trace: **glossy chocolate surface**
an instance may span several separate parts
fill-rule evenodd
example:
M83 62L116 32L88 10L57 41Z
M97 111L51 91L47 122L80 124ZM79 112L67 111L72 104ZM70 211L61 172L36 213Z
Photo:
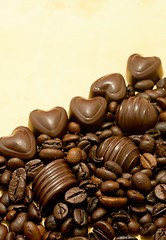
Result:
M134 54L130 56L127 63L127 69L126 74L128 83L131 85L135 85L136 82L141 80L150 79L154 81L155 82L161 78L163 74L162 65L161 67L161 62L160 58L154 56L152 57L144 57L138 54Z
M131 170L134 167L138 165L139 161L139 155L140 155L139 151L134 142L133 142L128 138L126 137L114 136L107 139L103 142L100 145L97 152L97 157L102 157L104 158L104 162L110 161L114 161L120 165L122 167L123 171L123 172L127 172Z
M137 134L145 133L148 129L153 128L156 123L158 119L158 116L156 108L147 100L145 98L137 97L130 97L130 98L123 100L123 101L119 106L116 113L116 119L117 123L119 126L125 133L130 134Z
M71 100L69 110L69 117L70 121L74 121L79 123L82 129L83 130L87 132L89 131L92 132L96 131L100 125L104 122L106 114L107 105L107 101L102 97L98 96L91 99L87 99L80 97L75 97Z
M56 107L48 111L45 111L37 109L32 111L29 116L29 126L32 131L36 134L38 135L42 133L44 133L54 138L55 137L62 137L66 131L68 122L68 119L67 114L65 109L61 107Z
M36 152L36 141L34 136L30 129L26 128L28 127L18 126L20 127L15 128L11 135L9 136L1 137L0 140L0 154L1 154L6 157L17 157L26 160L31 159L35 156Z
M125 97L126 99L127 94L125 81L122 75L118 73L113 73L115 74L109 74L100 78L94 82L91 86L89 95L90 99L91 97L100 96L105 97L105 98L108 102L113 101L121 102Z

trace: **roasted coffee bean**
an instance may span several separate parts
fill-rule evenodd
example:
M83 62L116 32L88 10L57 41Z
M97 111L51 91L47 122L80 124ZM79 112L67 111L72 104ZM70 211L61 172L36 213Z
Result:
M42 236L41 236L40 232L37 227L36 224L32 223L34 222L28 221L24 223L23 227L23 231L25 236L27 240L42 240Z
M143 169L142 168L141 166L137 166L135 167L131 170L130 174L134 175L134 173L138 172Z
M1 240L5 240L6 236L8 232L8 230L6 226L2 224L0 224L0 234Z
M81 149L82 150L83 150L88 153L91 148L91 146L92 146L90 141L86 139L82 139L77 145L77 147Z
M3 187L7 188L5 187L8 187L11 177L11 171L10 171L6 169L2 174L0 177L0 183Z
M166 217L162 216L164 217L160 217L154 221L154 223L157 229L158 228L166 228Z
M152 80L148 79L146 80L142 80L137 82L134 86L135 90L138 91L142 91L140 92L145 91L149 89L152 89L154 85L154 82Z
M25 164L25 168L26 172L28 178L32 179L36 178L35 177L40 171L44 166L44 163L39 159L35 159L30 161L29 161Z
M162 134L166 134L166 122L159 122L155 125L155 129L161 133Z
M71 234L73 227L74 223L73 225L73 218L69 217L71 218L68 218L62 223L61 228L61 232L63 237L67 237L71 236Z
M22 213L18 213L12 222L10 223L9 227L10 231L15 232L17 234L22 234L23 232L23 225L27 220L28 222L28 214L24 212L20 212Z
M88 240L88 238L80 236L76 236L78 237L74 237L69 240Z
M151 186L153 190L154 188L157 184L157 181L155 180L151 180Z
M145 204L145 208L148 209L146 210L152 214L153 212L153 206L149 204Z
M23 235L17 235L16 240L25 240L25 236Z
M25 205L21 204L13 204L15 205L11 205L8 207L8 211L10 211L14 210L18 213L27 211L27 209Z
M1 202L0 203L0 219L1 217L3 220L4 215L5 217L7 213L7 209L5 205Z
M99 178L94 175L90 178L93 182L95 182L100 186L103 181Z
M11 171L13 171L19 168L24 168L25 167L25 163L20 159L15 157L16 158L10 158L7 162L7 168Z
M47 218L46 216L45 223L44 224L47 231L56 231L58 228L58 223L53 214L49 215Z
M74 209L73 216L74 221L78 226L82 227L87 225L88 219L87 212L83 209L79 208L75 208L77 209Z
M10 200L14 202L18 202L23 199L25 195L26 183L23 177L21 176L13 176L9 184L9 186L8 191ZM15 171L17 171L16 169Z
M112 131L112 135L115 136L123 136L123 133L121 129L117 126L113 126L109 129Z
M164 215L165 213L166 215L166 204L162 203L157 203L153 206L153 210L152 215L154 217L159 217Z
M6 236L5 240L16 240L16 234L13 232L8 232L6 235Z
M97 134L91 133L86 133L86 136L81 137L80 141L81 140L86 140L90 141L93 145L98 145L100 142L99 138L95 135ZM107 124L106 122L105 124Z
M158 97L156 100L157 104L162 107L163 110L166 110L166 99L162 97Z
M134 86L129 85L128 84L126 88L127 92L127 95L130 96L134 96L135 95L135 91Z
M165 79L166 78L163 78L159 79L156 83L157 88L163 88L164 87Z
M102 165L104 161L103 157L97 157L96 155L98 146L97 148L97 145L93 145L95 146L92 146L89 152L88 156L89 160L91 160L95 165L96 166L101 166Z
M79 166L77 176L79 182L81 182L90 178L90 173L89 169L85 163L81 162L80 161Z
M158 97L159 99L159 94L153 90L146 90L145 93L149 95L151 99L152 102L155 102Z
M122 178L118 178L117 181L120 185L121 188L127 189L131 189L132 187L131 181L128 180L128 179L121 177Z
M98 208L93 212L92 216L92 220L96 222L97 221L101 220L107 213L107 211L103 208L100 207Z
M134 219L130 218L130 220L127 226L128 226L128 230L130 234L138 234L140 230L140 224Z
M150 95L145 92L140 92L134 96L138 96L146 99L149 101L151 101L151 99Z
M87 197L87 193L86 190L82 189L81 189L78 187L74 187L70 189L65 193L65 199L66 203L72 204L76 205L74 204L79 204L85 201Z
M98 189L99 185L99 184L91 180L86 180L82 181L79 185L80 188L85 189L88 193L89 194L93 194Z
M158 143L157 141L156 148L156 150L155 148L157 156L160 158L166 157L166 141L159 141Z
M65 143L74 142L79 140L79 136L75 134L65 134L63 137L62 142Z
M48 140L52 139L46 134L42 134L38 136L37 140L37 144L42 145L43 142L47 140Z
M159 116L159 121L163 122L166 121L166 111L162 112L161 112Z
M160 179L160 183L162 184L166 184L166 175L162 176Z
M118 103L115 101L111 101L108 106L109 111L113 114L115 114L118 106Z
M127 203L127 198L123 197L114 197L100 196L99 199L100 203L104 206L108 208L117 208L124 207Z
M38 223L42 220L40 211L39 210L34 203L31 203L28 207L28 219L37 223Z
M70 149L67 154L67 161L71 164L75 165L79 163L80 163L80 162L82 158L82 152L80 148L76 147L71 149Z
M78 237L83 236L81 237L86 237L88 233L88 229L85 227L80 227L76 226L75 228L74 226L73 233L73 237Z
M121 177L122 175L122 169L120 165L113 161L107 161L105 164L105 168L110 171L114 173L115 173L116 176Z
M143 155L141 155L140 159L141 165L142 163L143 168L154 169L157 165L157 160L152 154L148 153L143 153Z
M67 217L68 213L68 209L67 205L61 202L60 202L56 204L53 210L54 217L58 220L63 220Z
M3 172L5 170L7 161L6 160L3 156L0 156L0 172Z
M128 173L124 173L123 172L122 177L128 179L130 182L132 175L133 174Z
M42 144L42 147L45 148L51 148L58 149L62 149L62 143L60 139L58 138L56 138L54 139L45 140Z
M39 158L47 163L48 163L56 159L60 159L64 157L64 152L58 149L48 148L44 149L42 149L39 154Z
M6 216L6 221L9 222L14 221L12 220L16 217L17 213L15 210L12 210L8 212Z
M126 191L124 189L120 188L119 189L115 191L115 196L118 197L126 197Z
M146 201L151 204L156 204L157 202L157 200L155 196L154 191L151 191L146 197Z
M102 142L103 141L107 138L111 137L112 135L112 131L110 129L106 129L104 130L100 133L99 138Z
M152 236L156 231L156 225L155 227L154 223L147 223L141 227L140 230L140 234L143 236Z
M118 210L120 211L112 212L111 215L112 220L115 224L115 222L122 222L129 223L129 218L128 214L124 211L122 210Z
M80 125L78 123L74 122L70 122L68 125L68 131L73 134L78 133L82 132L81 131Z
M140 203L144 203L145 202L145 198L139 191L133 190L127 190L127 195L130 201L137 204L138 203L139 204Z
M108 194L112 193L113 192L114 192L120 188L120 186L118 182L115 182L111 180L106 180L108 181L103 182L100 187L102 193L107 195Z
M154 189L154 194L156 197L157 198L160 200L165 201L166 199L166 184L158 184Z
M141 225L143 225L150 222L151 224L152 220L152 215L150 213L146 213L146 214L140 217L139 220L138 220Z
M160 229L156 229L158 230L156 231L154 239L157 240L164 240L166 235L166 228L158 228Z
M44 226L40 224L38 225L37 226L37 227L39 231L42 236L46 233L46 230Z
M113 228L108 222L104 221L101 220L101 221L96 222L93 226L93 231L97 236L98 238L102 240L106 240L108 239L113 240L114 236L115 238L115 233Z
M87 164L88 167L89 169L91 177L94 173L95 175L96 168L95 164L90 162L88 163Z
M15 170L12 174L12 178L15 177L19 177L17 178L22 177L26 182L26 172L24 168L19 168Z
M127 225L123 222L117 222L113 224L113 227L115 231L115 234L119 236L127 236L128 234L128 229Z
M142 193L146 193L150 192L151 188L151 185L150 180L147 175L144 175L146 174L140 172L136 172L132 177L132 184L136 189L137 190L141 192Z
M98 206L99 202L98 198L97 197L93 197L88 201L87 208L87 212L91 213L95 211Z
M112 172L103 168L97 168L95 173L98 178L100 178L105 181L108 180L116 180L117 179L116 175Z
M71 142L69 143L63 147L64 152L65 151L68 151L72 148L76 147L76 144L73 142Z
M159 183L161 178L165 175L166 175L166 170L163 170L159 171L157 175L156 175L154 179L158 182L156 183Z
M30 204L33 200L33 194L32 189L28 186L26 186L25 190L24 203L25 205Z
M107 121L103 123L100 128L102 131L105 130L109 130L111 126L112 127L114 125L112 121ZM112 112L111 115L113 118ZM110 116L110 113L109 114ZM112 118L112 120L113 120L113 119Z
M126 236L119 236L114 239L116 240L137 240L137 238L133 236L128 236L130 235Z
M141 213L141 215L146 213L147 211L146 207L142 204L138 204L136 205L129 205L131 211L135 214L140 215Z
M151 179L153 177L153 173L151 169L147 168L145 168L139 171L143 173L146 175Z

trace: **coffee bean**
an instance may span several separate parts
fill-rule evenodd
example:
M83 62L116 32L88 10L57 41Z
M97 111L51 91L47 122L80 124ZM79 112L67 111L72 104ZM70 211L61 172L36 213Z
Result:
M37 226L37 227L39 231L42 236L46 233L46 230L44 226L40 224L38 225Z
M157 198L163 201L165 201L166 199L166 184L158 184L154 189L154 193Z
M157 160L152 154L148 153L143 153L143 155L141 155L140 160L141 163L144 168L154 169L157 165Z
M159 171L157 175L156 175L154 179L158 182L156 183L159 183L161 178L165 175L166 175L166 170L163 170Z
M33 194L32 189L28 186L26 186L25 190L24 203L25 205L30 204L33 200Z
M99 201L97 197L93 197L89 199L91 200L88 201L87 208L87 212L91 213L95 211L98 206Z
M6 221L9 222L14 221L12 220L16 217L17 213L15 210L12 210L8 212L6 216Z
M162 184L166 184L166 174L160 178L160 183Z
M146 201L151 204L156 204L157 203L157 199L156 199L153 189L146 197Z
M117 208L124 207L127 203L127 198L123 197L114 197L100 196L99 199L100 203L104 206L108 208Z
M161 133L162 134L166 134L166 122L159 122L155 125L155 129Z
M32 179L35 178L35 177L40 171L44 166L44 163L39 159L35 159L30 161L29 161L25 164L25 168L26 172L28 178Z
M78 237L74 237L69 240L88 240L88 238L80 236L76 236Z
M81 131L80 125L78 123L74 122L70 122L68 125L68 131L73 134L78 133L82 132Z
M8 207L8 211L10 211L14 210L18 213L27 211L27 209L25 205L21 204L13 204L15 205L11 205Z
M112 131L110 129L106 129L104 130L100 133L99 138L102 142L103 141L107 138L111 137L112 135Z
M76 147L71 149L70 149L68 153L67 154L67 161L71 164L75 165L79 163L81 161L82 157L82 152L80 148Z
M115 231L116 235L121 236L127 236L128 234L128 229L127 225L123 222L117 222L113 224L113 227Z
M149 89L152 89L154 85L154 82L153 81L148 79L149 80L142 80L137 82L134 86L135 90L143 92L141 91L145 91Z
M22 176L18 177L19 176L13 176L9 184L9 186L8 191L10 200L14 202L18 202L24 198L25 193L26 183L23 177Z
M61 232L51 232L49 235L49 240L58 240L56 239L60 240L64 240L62 238L62 236Z
M6 226L2 224L0 224L0 234L1 240L5 240L6 236L8 232L8 230Z
M112 131L112 136L123 136L123 133L121 129L117 126L113 126L109 129Z
M151 185L150 180L147 175L144 175L146 174L140 172L136 172L132 177L132 184L136 189L142 193L146 193L150 192L151 188Z
M40 135L39 135L37 139L37 143L40 145L42 145L43 142L47 140L48 140L52 139L46 134L42 134Z
M140 230L140 224L134 219L130 218L130 221L127 226L128 226L128 229L129 233L134 234L138 234Z
M58 149L62 149L62 143L60 139L58 138L54 138L56 139L51 139L45 140L42 144L42 148L49 148Z
M85 227L80 227L76 226L75 228L74 226L73 233L73 237L76 237L78 236L81 237L79 236L86 237L88 233L88 229Z
M139 215L145 214L147 211L146 207L142 204L136 204L134 205L129 205L130 209L134 214Z
M7 208L5 206L1 201L0 203L0 218L4 219L3 218L5 215L6 217L7 212Z
M5 187L8 187L11 177L11 171L10 171L6 169L2 174L0 177L0 183L3 187L7 188Z
M107 239L113 240L114 236L115 238L115 233L113 228L108 222L104 221L101 220L101 221L96 222L93 226L93 231L97 236L100 239L106 240Z
M37 223L38 223L42 220L40 211L39 210L34 203L31 203L28 207L28 219Z
M73 216L74 221L78 226L82 227L87 225L88 217L87 219L87 214L85 210L80 208L76 208L78 209L74 209Z
M25 167L25 163L19 158L15 158L17 157L13 158L10 158L7 162L7 168L11 171L13 171L17 169L18 168L24 168Z
M122 169L120 165L113 161L107 161L105 164L105 168L110 171L114 173L115 173L116 176L121 177L122 175Z
M82 181L79 185L80 188L85 189L88 193L88 194L92 195L97 190L99 186L99 184L91 180L86 180Z
M64 157L64 155L63 151L59 150L60 149L47 148L46 149L42 149L39 154L39 158L47 163L48 163L56 159L60 159Z
M97 152L97 147L98 149L97 145L93 145L95 146L92 146L89 152L88 156L89 160L91 160L94 165L95 163L95 166L101 166L102 165L104 161L103 157L98 157L96 156Z
M158 228L160 229L156 229L158 230L156 231L154 239L157 240L164 240L166 235L166 228Z
M56 231L58 228L58 223L53 214L49 215L47 218L46 216L45 223L44 224L47 231Z
M13 232L8 232L6 235L6 236L5 240L16 240L16 234Z
M101 188L101 192L104 194L106 194L106 195L116 191L116 190L120 188L119 183L117 182L115 182L111 180L106 180L108 181L103 182L100 187Z
M153 206L153 210L152 215L154 217L158 217L163 216L166 212L166 204L162 203L157 203Z
M127 190L127 195L130 201L132 201L134 203L144 203L145 202L145 198L139 191L133 190Z
M0 156L0 172L3 172L5 170L7 161L6 160L3 156Z
M79 204L85 201L87 197L87 192L83 189L78 188L80 187L74 187L70 189L65 193L65 199L66 203L72 204L76 205L74 204Z
M64 151L68 151L72 148L76 147L76 144L73 142L71 142L69 143L63 147Z
M14 219L10 224L9 227L10 231L15 232L17 234L22 234L23 232L23 225L27 220L28 222L28 214L24 212L20 213L18 213Z
M156 225L155 227L154 223L146 223L146 224L142 226L140 230L140 234L144 236L152 236L156 231Z
M156 100L157 104L162 107L163 110L166 110L166 99L162 97L158 97Z
M165 166L166 164L166 157L160 157L162 158L157 158L157 162L159 166Z
M130 182L132 175L133 174L128 173L124 173L123 172L122 177L128 179Z
M139 171L143 173L146 175L151 179L153 177L153 173L151 169L147 168L145 168Z
M97 168L95 173L97 177L98 177L105 181L108 180L116 180L117 179L116 175L112 172L103 168Z
M93 212L92 216L92 220L94 221L98 221L102 219L107 213L107 211L103 208L100 207L98 208Z
M73 218L69 217L71 218L68 218L63 222L61 226L61 230L62 236L66 238L67 237L71 236L71 232L73 228L73 224L74 226L73 222Z
M127 189L131 189L132 188L132 184L131 183L128 179L121 177L122 178L118 178L117 181L120 185L121 188Z
M127 213L127 212L122 209L119 210L115 212L112 212L111 215L112 220L114 223L117 222L125 222L126 224L129 223L129 217Z
M74 142L79 140L79 136L75 134L65 134L63 137L62 142L65 143Z
M27 240L41 240L42 238L42 237L36 225L37 224L32 223L34 222L28 221L24 223L23 227L23 231L25 236Z
M68 209L67 205L61 202L60 202L56 204L53 210L54 217L58 220L63 220L67 217L68 213Z
M23 235L17 235L16 240L25 240L25 236Z
M166 217L162 216L164 217L160 217L154 221L154 223L157 229L160 228L166 228Z
M126 236L119 236L114 239L116 240L137 240L137 238L133 236L128 236L130 235Z
M152 102L156 101L157 98L159 98L159 94L153 90L146 90L145 93L149 95Z
M141 225L143 225L147 223L151 223L152 221L152 215L150 213L146 213L146 214L140 217L139 220L138 220Z

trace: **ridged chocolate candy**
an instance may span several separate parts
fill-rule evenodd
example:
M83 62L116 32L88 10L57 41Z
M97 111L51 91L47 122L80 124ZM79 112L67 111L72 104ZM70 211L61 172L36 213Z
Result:
M122 75L118 73L113 73L115 74L109 74L100 78L94 82L91 86L89 95L90 99L91 97L100 96L105 97L105 98L108 102L113 101L121 102L125 97L126 99L127 94L125 81Z
M153 128L158 120L158 116L156 108L147 100L145 98L137 97L130 97L130 98L123 100L123 101L119 106L116 113L116 119L117 123L119 126L125 133L130 134L138 134L145 133L148 129Z
M128 83L134 86L136 82L137 82L141 80L150 79L155 82L162 77L163 74L161 62L160 58L154 56L152 57L144 57L138 54L134 54L130 56L127 63L127 70L126 74Z
M77 184L77 181L74 175L70 169L68 164L67 163L64 159L57 159L46 165L38 174L35 178L33 182L33 188L35 200L38 202L40 207L43 212L47 212L48 214L48 209L51 209L52 206L54 206L56 201L69 189Z
M126 137L116 136L114 136L107 139L103 142L100 145L97 152L97 157L102 157L104 158L104 162L110 161L114 161L120 165L122 168L124 173L129 171L137 165L139 161L139 156L140 154L138 149L133 141Z

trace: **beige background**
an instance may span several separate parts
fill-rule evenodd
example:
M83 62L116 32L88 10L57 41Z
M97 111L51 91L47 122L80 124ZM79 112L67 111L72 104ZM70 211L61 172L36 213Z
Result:
M92 82L103 75L110 73L119 72L125 76L126 63L129 56L133 53L139 53L145 56L150 56L155 55L161 58L164 68L166 68L166 15L165 11L166 7L166 0L0 0L0 114L1 121L0 130L0 136L9 135L17 125L27 125L29 113L34 109L38 108L47 110L55 106L60 106L65 107L68 111L68 106L72 97L79 95L84 97L88 96L89 89Z

